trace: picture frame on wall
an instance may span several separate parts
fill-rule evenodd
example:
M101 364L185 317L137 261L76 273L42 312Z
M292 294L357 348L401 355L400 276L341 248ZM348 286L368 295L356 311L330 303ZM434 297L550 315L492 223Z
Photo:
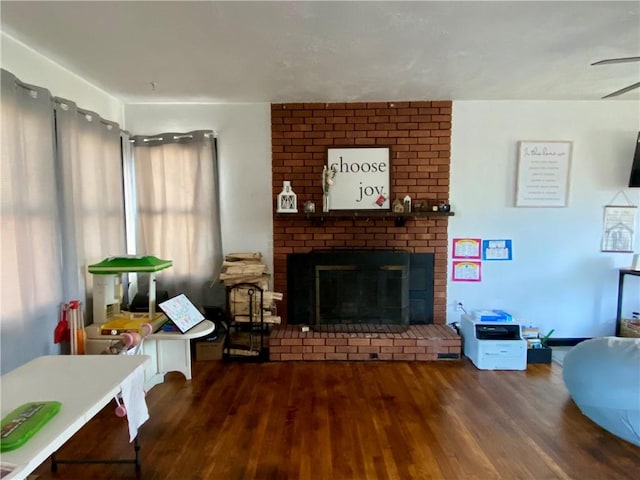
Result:
M608 205L604 207L602 239L601 252L610 252L633 253L633 247L635 244L635 239L638 208L634 205Z
M515 203L516 207L567 207L568 201L573 141L519 141L518 146L518 160L516 198Z
M375 147L332 147L327 149L327 160L325 171L330 172L331 181L324 193L327 198L329 210L391 210L390 171L391 148L387 146Z

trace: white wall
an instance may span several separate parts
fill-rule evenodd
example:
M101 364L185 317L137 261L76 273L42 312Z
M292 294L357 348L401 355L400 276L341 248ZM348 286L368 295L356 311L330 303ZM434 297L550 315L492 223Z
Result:
M211 129L217 133L221 204L222 239L224 253L255 251L262 252L269 271L273 273L273 226L272 217L275 206L271 186L271 175L270 104L128 104L125 108L126 129L133 135L149 135L166 132L185 132L201 129Z
M75 102L80 108L96 112L105 119L116 122L122 126L123 118L123 104L118 99L50 60L24 44L12 38L4 32L0 32L1 54L1 67L15 75L22 82L49 89L52 96L61 97Z
M449 268L448 299L448 322L458 321L460 313L455 311L455 301L462 301L466 309L503 308L524 321L541 327L544 332L555 329L554 338L572 338L614 334L615 327L618 269L630 267L632 255L628 253L604 253L600 251L602 232L603 207L614 202L619 205L627 203L623 194L636 205L640 205L640 189L627 188L637 133L640 129L640 112L638 101L602 101L592 102L454 102L452 131L451 202L455 216L450 219L449 238L513 239L513 261L482 261L482 282L452 282ZM517 144L518 140L568 140L573 142L573 150L568 208L514 208L517 161ZM636 309L640 301L640 283L635 276L627 281L626 293L634 298ZM636 225L635 251L640 253L640 227Z

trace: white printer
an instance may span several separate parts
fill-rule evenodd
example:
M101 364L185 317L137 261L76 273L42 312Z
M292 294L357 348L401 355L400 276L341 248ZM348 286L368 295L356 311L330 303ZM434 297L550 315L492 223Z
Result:
M520 325L514 321L504 322L478 321L475 316L464 314L461 319L461 334L463 338L464 353L473 363L477 368L488 370L526 370L527 364L527 341L522 339Z

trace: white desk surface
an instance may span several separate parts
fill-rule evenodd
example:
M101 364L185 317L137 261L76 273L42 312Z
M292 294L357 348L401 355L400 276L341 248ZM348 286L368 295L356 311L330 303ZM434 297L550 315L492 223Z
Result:
M152 337L160 339L181 340L188 340L202 337L214 331L215 325L211 320L204 320L203 321L185 333L183 334L179 332L167 332L160 330L153 334Z
M2 480L23 478L33 471L61 446L119 393L122 382L149 360L149 356L105 355L89 355L83 356L56 355L39 357L6 374L1 377L0 413L2 418L21 405L28 402L57 400L62 403L60 411L32 437L22 446L14 450L2 453L0 457L3 464L7 463L16 465L16 469Z
M209 320L203 320L203 321L184 334L177 332L167 332L159 330L148 337L150 338L173 340L189 340L202 337L211 333L215 330L215 323ZM100 326L96 324L91 324L85 328L87 339L96 340L112 340L115 338L120 338L120 335L113 336L109 335L102 335L99 330Z

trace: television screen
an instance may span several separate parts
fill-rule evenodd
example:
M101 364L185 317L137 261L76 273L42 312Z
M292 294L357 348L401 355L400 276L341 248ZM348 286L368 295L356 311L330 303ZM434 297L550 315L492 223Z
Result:
M634 157L628 187L640 187L640 133L639 131L635 150Z

